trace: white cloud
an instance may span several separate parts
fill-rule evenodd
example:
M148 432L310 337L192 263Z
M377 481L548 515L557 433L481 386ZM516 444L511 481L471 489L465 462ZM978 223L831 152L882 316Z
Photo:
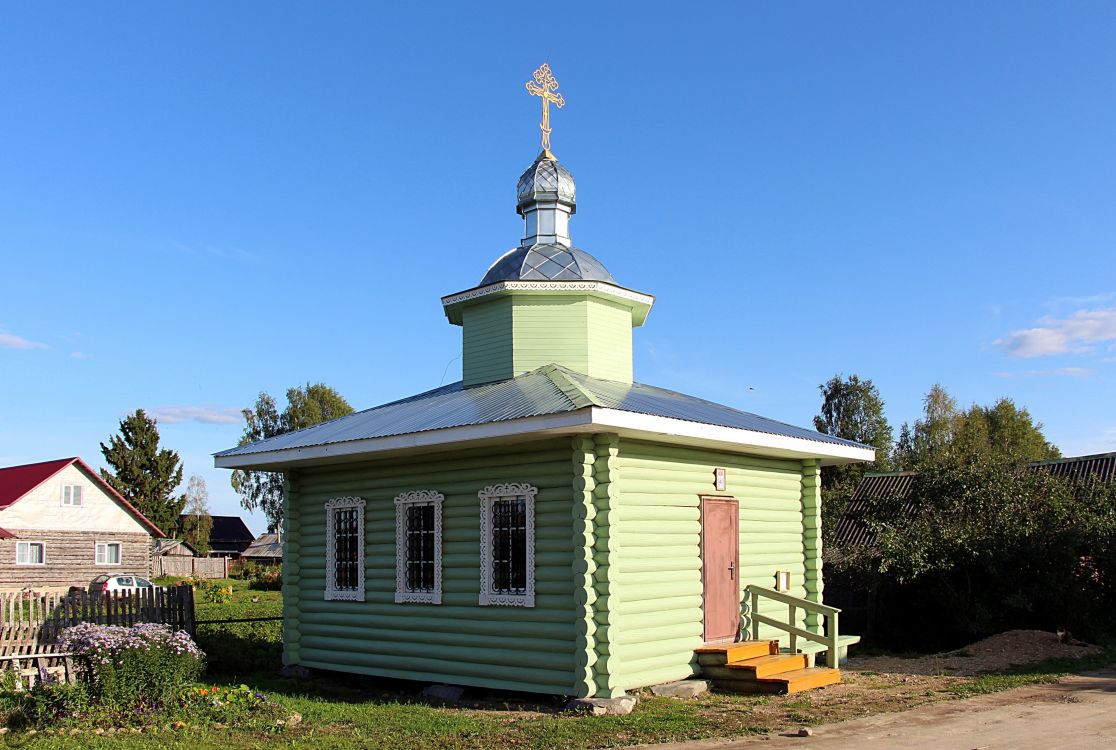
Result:
M93 355L83 352L75 351L70 354L71 358L80 359L92 359Z
M158 407L152 411L152 415L160 422L167 424L183 423L192 421L207 424L235 424L241 421L242 417L240 409L209 406L177 405Z
M50 348L44 343L29 340L17 335L0 331L0 348L27 349L45 349Z
M1029 370L1014 372L1002 371L994 373L998 377L1005 378L1028 377L1069 377L1084 378L1093 375L1093 370L1087 368L1073 367L1064 367L1041 370Z
M1043 317L1036 327L1013 332L1006 337L992 342L1011 356L1026 358L1071 353L1080 354L1093 352L1097 344L1116 341L1116 307L1091 310L1080 310L1065 318Z

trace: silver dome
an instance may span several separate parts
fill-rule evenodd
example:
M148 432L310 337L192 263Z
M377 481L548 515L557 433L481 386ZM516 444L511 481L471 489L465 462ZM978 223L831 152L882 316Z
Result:
M542 281L568 281L593 280L616 284L615 280L601 262L585 251L559 244L537 244L527 247L520 247L508 252L492 265L480 283L483 286L503 281L535 280Z
M539 201L556 201L566 204L571 207L570 214L576 211L576 189L574 179L568 170L558 162L550 151L542 151L534 162L520 177L517 186L517 211L522 214L524 205Z

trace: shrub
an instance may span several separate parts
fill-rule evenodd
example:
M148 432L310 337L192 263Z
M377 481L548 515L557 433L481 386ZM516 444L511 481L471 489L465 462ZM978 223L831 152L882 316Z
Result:
M80 676L93 697L103 707L116 710L129 710L140 706L161 705L176 697L197 680L204 668L204 654L185 631L173 631L166 625L151 623L138 624L131 627L98 625L91 623L82 623L64 630L59 639L60 648L80 656Z
M280 567L273 567L271 568L260 568L255 571L249 583L249 588L257 590L265 590L274 591L281 590L282 584L282 572Z

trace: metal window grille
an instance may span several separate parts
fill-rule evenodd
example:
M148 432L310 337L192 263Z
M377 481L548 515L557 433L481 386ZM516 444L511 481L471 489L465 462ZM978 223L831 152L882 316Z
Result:
M492 565L492 593L502 594L521 595L527 593L527 571L526 558L527 536L527 501L524 496L495 499L491 504L493 544Z
M435 586L435 508L433 504L413 504L406 507L406 589L410 592L433 593Z
M358 546L359 541L358 512L357 508L341 508L334 510L335 555L334 560L334 584L337 589L353 590L358 587Z

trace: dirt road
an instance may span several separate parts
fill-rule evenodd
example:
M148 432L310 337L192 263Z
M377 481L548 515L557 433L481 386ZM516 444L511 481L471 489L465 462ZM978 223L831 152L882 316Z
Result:
M901 713L885 714L815 728L811 737L775 735L737 740L722 740L652 746L657 750L722 750L749 749L759 746L778 748L791 746L811 750L882 750L887 747L909 750L1015 750L1056 748L1060 750L1116 749L1116 667L1107 670L1067 677L1054 684L1023 688L968 699L933 704Z

